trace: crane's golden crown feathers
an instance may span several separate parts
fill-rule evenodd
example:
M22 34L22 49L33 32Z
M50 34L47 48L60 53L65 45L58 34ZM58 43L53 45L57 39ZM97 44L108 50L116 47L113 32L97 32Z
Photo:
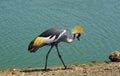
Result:
M78 25L74 27L73 27L72 31L73 35L75 33L83 33L84 32L82 27Z

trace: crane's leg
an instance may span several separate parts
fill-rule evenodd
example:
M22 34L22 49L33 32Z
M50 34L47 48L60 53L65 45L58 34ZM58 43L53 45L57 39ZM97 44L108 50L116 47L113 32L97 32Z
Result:
M58 45L56 45L57 52L59 57L61 61L64 66L65 70L67 68L59 52Z
M51 46L47 54L46 55L45 67L45 70L47 70L47 63L49 54L53 47L54 46Z

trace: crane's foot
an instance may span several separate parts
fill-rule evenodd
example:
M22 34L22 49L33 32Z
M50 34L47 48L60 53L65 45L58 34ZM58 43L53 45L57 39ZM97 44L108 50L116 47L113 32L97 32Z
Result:
M44 71L48 71L47 67L45 65Z
M71 67L64 66L63 70L72 69Z
M64 69L67 69L67 66L65 66Z
M63 66L65 67L61 69L64 70L68 69L67 66Z

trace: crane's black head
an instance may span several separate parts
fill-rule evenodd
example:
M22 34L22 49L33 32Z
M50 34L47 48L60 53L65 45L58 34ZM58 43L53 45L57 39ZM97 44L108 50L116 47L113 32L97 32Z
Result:
M78 40L81 40L79 39L81 35L81 34L79 33L77 37Z
M73 34L73 39L77 39L80 40L80 38L81 34L79 33L75 34Z

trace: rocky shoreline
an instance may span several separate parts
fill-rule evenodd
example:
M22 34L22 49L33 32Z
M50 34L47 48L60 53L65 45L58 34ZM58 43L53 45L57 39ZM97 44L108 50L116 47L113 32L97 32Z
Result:
M106 62L102 63L95 63L85 64L77 65L73 65L67 66L70 68L66 69L63 69L63 67L53 67L47 71L45 71L40 68L32 68L20 69L16 69L4 70L0 71L0 76L120 76L120 62Z

